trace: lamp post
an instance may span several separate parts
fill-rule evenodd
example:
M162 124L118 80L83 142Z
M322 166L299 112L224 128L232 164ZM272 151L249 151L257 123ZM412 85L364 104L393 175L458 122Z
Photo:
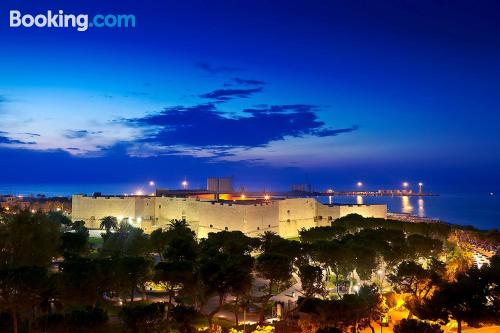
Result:
M183 180L181 184L184 190L186 190L188 186L188 184L187 180Z
M418 183L419 189L419 193L422 194L423 190L423 183L421 182Z

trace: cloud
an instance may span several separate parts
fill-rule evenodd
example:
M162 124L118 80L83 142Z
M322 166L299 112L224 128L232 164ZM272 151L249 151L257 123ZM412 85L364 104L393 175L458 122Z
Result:
M22 133L31 137L40 137L41 135L37 133L36 133L24 132L26 133Z
M29 145L36 144L36 142L29 142L11 138L9 134L9 133L1 131L0 132L0 145Z
M211 92L199 95L200 97L208 99L212 99L221 102L227 101L236 98L249 98L254 94L262 91L262 88L253 88L249 89L218 89Z
M334 136L356 130L356 127L335 129L329 127L316 116L317 107L312 105L280 105L250 109L246 109L241 116L230 115L219 110L214 103L209 103L192 106L179 106L167 108L160 112L140 118L125 120L128 124L143 128L145 133L150 133L141 142L160 147L195 147L213 150L213 154L226 152L234 148L246 148L263 147L271 142L284 140L288 137L297 137L312 136L321 137Z
M264 81L252 79L245 79L237 77L235 77L229 82L224 83L225 88L226 87L237 86L261 86L266 84L266 82Z
M72 139L79 139L88 137L93 135L102 134L102 131L97 131L79 130L67 130L64 135L65 138Z
M228 73L237 71L238 69L233 67L219 66L215 66L207 62L199 62L195 64L197 68L201 69L202 70L211 75L213 75L223 73Z
M243 85L263 85L267 83L265 81L250 79L244 79L237 77L233 78L233 80L236 84Z

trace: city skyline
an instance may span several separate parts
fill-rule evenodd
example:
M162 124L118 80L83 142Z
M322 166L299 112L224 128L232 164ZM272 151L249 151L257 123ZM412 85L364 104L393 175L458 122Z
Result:
M478 7L462 0L454 3L432 2L418 4L357 2L303 3L256 2L248 4L224 1L180 3L147 1L139 5L129 0L119 4L90 1L85 3L40 2L36 4L4 2L0 8L36 13L56 8L71 12L134 14L138 23L134 29L86 31L8 28L7 15L2 16L0 34L5 52L0 53L0 157L3 161L0 183L82 183L171 182L215 176L233 175L250 187L288 188L291 183L312 183L315 187L331 184L345 189L361 180L368 188L399 187L404 180L416 188L420 181L436 191L458 190L495 192L500 182L500 144L496 138L499 127L498 64L500 28L491 4Z

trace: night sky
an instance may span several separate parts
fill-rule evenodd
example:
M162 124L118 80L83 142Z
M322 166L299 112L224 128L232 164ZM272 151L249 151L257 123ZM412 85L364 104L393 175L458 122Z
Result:
M3 0L0 5L0 184L53 183L65 184L139 182L153 179L173 188L184 177L202 184L203 177L232 175L248 188L287 189L291 183L311 182L318 190L326 186L348 189L361 179L369 188L400 187L401 181L422 182L435 191L497 191L500 186L500 7L496 1L234 1L144 1ZM136 14L136 29L94 29L84 32L60 29L8 28L8 13L11 8L32 14L61 9L68 13Z

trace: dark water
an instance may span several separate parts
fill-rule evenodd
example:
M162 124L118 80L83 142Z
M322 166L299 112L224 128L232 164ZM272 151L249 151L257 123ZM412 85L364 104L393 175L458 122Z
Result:
M492 195L488 193L480 194L441 194L440 196L424 197L386 197L336 196L332 197L333 203L354 203L374 204L378 203L387 204L389 212L408 213L424 217L437 218L450 223L465 225L472 225L478 228L485 229L500 228L500 195ZM326 203L330 200L327 196L318 200Z
M338 196L332 197L333 203L348 203L352 204L359 203L369 204L386 203L390 212L400 212L440 219L447 222L464 225L472 225L478 228L485 229L500 228L500 194L492 195L488 193L480 193L476 194L441 194L440 196L428 197L372 197ZM0 194L20 194L25 195L42 193L48 196L68 196L75 193L90 194L97 191L107 194L115 194L132 193L139 190L145 193L155 192L149 185L125 184L91 184L69 185L0 185ZM328 197L322 197L318 200L327 203Z

